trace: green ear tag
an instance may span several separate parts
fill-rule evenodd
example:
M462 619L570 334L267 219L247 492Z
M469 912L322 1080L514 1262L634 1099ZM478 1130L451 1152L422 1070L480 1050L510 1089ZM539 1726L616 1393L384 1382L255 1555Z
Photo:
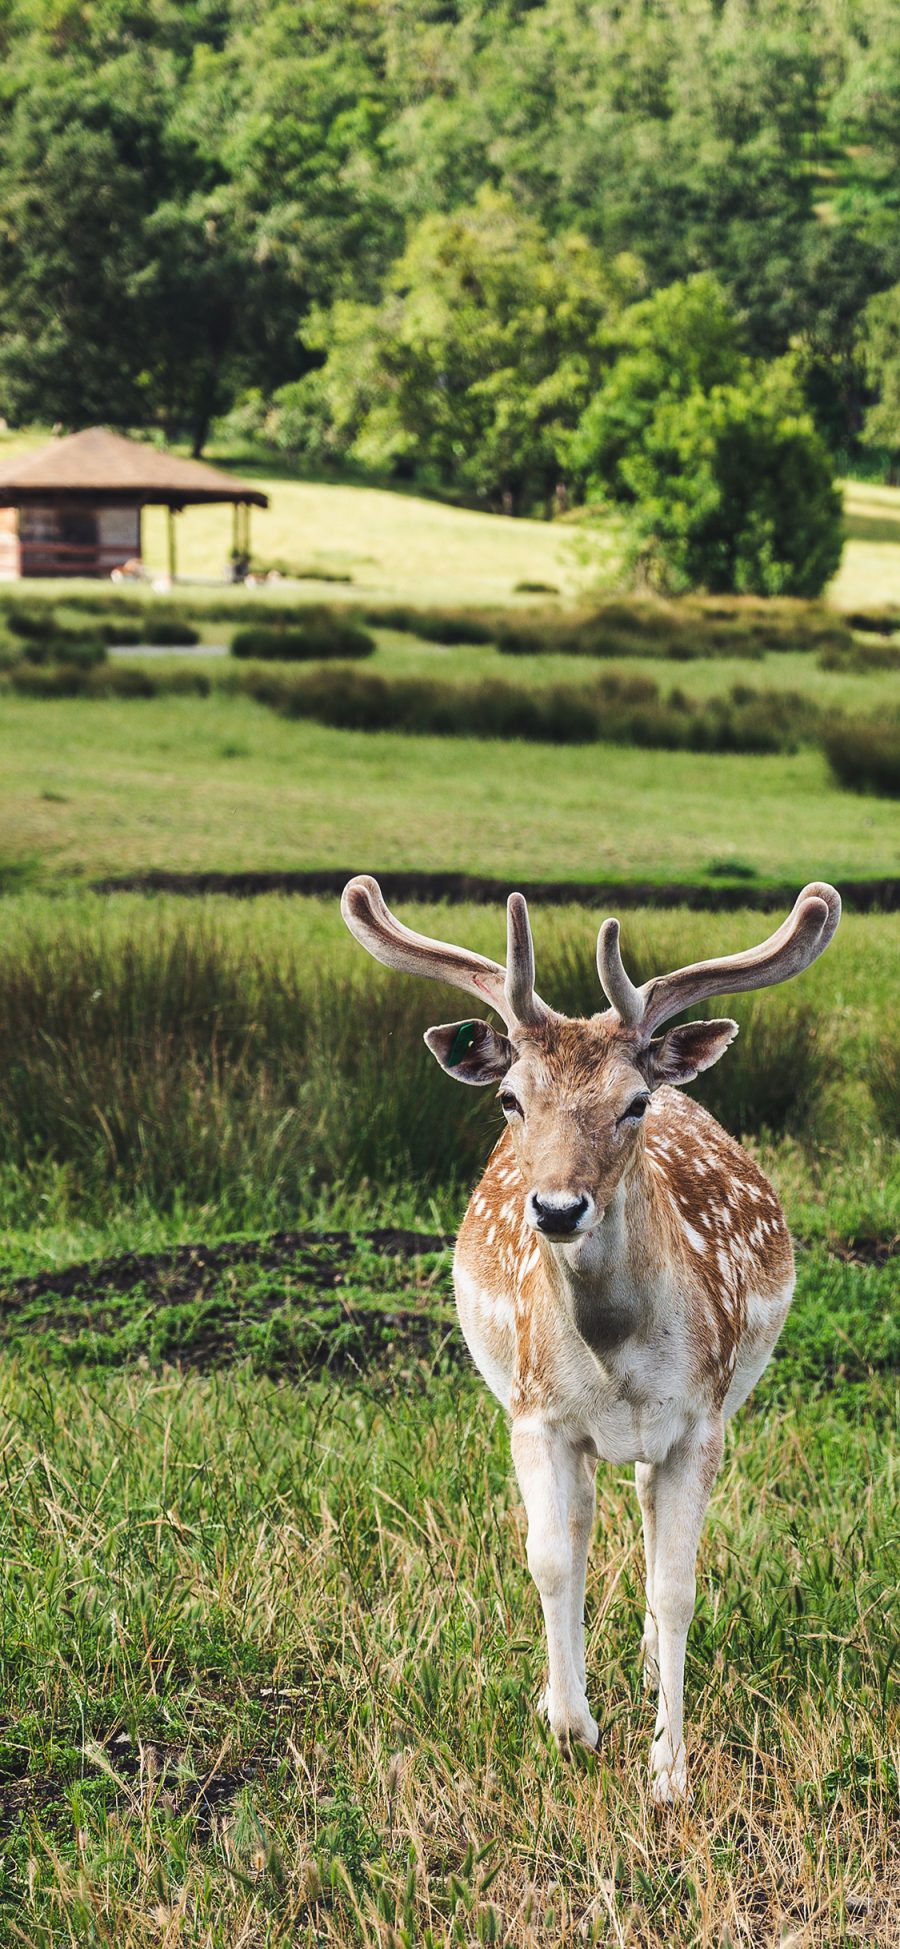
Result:
M476 1039L477 1030L480 1025L474 1022L468 1022L460 1025L457 1031L448 1056L449 1067L457 1066L470 1051Z

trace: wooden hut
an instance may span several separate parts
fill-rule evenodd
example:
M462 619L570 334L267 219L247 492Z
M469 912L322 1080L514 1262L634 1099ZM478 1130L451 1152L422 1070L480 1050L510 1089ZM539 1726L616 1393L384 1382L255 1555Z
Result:
M183 458L96 426L54 440L40 450L0 464L0 578L63 576L107 577L115 568L141 560L141 508L160 504L168 509L169 577L175 580L175 515L186 506L226 502L234 507L233 555L249 557L249 507L268 507L268 497L256 488L204 463Z

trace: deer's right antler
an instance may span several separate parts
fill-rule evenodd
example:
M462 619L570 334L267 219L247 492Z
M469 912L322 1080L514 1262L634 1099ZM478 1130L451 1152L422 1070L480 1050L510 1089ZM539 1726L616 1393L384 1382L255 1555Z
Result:
M349 930L373 957L389 967L451 984L487 1003L499 1013L510 1030L539 1023L551 1013L536 994L533 944L526 901L520 893L510 895L507 912L507 967L468 950L416 933L401 923L388 909L376 879L362 874L349 881L342 896L341 911Z

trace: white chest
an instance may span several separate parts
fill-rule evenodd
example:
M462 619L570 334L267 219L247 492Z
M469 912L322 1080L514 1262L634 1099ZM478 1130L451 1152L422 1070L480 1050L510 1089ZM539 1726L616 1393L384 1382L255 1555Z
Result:
M533 1355L534 1366L523 1363L517 1347L514 1302L505 1295L496 1295L457 1265L456 1289L461 1328L474 1362L492 1392L508 1412L513 1411L514 1380L525 1382L524 1417L531 1418L528 1389L533 1386L541 1420L563 1423L575 1436L590 1439L600 1457L611 1464L661 1461L684 1432L692 1417L686 1376L668 1348L627 1339L601 1363L568 1321L558 1322L549 1347Z

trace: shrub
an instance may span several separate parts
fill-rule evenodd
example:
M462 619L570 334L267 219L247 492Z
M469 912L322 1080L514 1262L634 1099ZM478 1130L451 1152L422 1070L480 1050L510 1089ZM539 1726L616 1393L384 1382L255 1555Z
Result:
M802 390L788 360L768 366L753 363L743 351L738 320L724 291L705 273L662 289L624 312L616 327L621 350L583 414L570 449L572 463L592 491L622 502L631 512L634 564L661 588L817 596L837 568L842 549L842 509L828 452L805 408Z
M514 593L541 594L559 595L560 591L558 585L540 581L523 580L518 582L514 585Z
M259 625L237 630L232 640L231 653L238 658L266 661L303 661L369 657L375 649L374 639L355 623L323 613L312 613L302 626Z
M66 665L76 669L87 670L102 664L107 656L106 645L101 641L92 640L86 637L61 638L52 637L48 639L30 639L26 641L23 654L25 661L33 665Z
M147 640L144 630L137 625L106 620L98 625L97 633L101 640L109 646L122 647L137 647Z
M591 611L569 616L536 613L499 617L493 626L497 647L503 654L566 654L604 658L661 658L679 661L724 657L758 661L770 652L805 651L854 651L852 635L841 619L819 605L788 601L759 602L740 598L729 603L685 599L669 603L640 600L608 602Z
M69 664L44 664L22 661L9 672L9 681L15 691L24 695L47 699L82 696L88 691L89 672Z
M55 619L54 611L48 606L34 607L14 603L5 610L5 621L10 630L16 635L27 640L37 642L46 642L59 634Z
M818 667L824 670L864 675L886 669L900 670L900 646L883 642L854 645L849 650L838 648L824 649L817 660Z
M823 747L831 769L839 784L845 788L886 797L900 797L900 720L879 723L862 720L837 720L828 726L823 735Z
M900 629L900 614L895 610L885 608L874 611L856 611L847 613L845 619L850 629L863 633L871 633L880 636L889 637Z
M143 634L143 639L146 643L156 646L189 647L198 644L201 640L200 631L191 623L185 619L172 616L161 616L151 611L148 615Z
M464 685L426 678L393 680L343 667L292 678L256 670L237 682L239 688L288 717L310 718L333 728L506 739L567 744L599 741L635 744L651 748L714 751L768 752L794 749L801 738L812 735L819 717L815 706L795 692L755 692L736 685L727 698L714 698L702 705L676 691L663 701L653 679L611 673L595 685L549 685L523 690L495 679Z
M149 699L159 694L160 684L156 674L139 665L127 663L111 665L99 672L90 685L90 694L96 697L117 697L127 699ZM165 685L166 690L173 687L170 678Z
M366 610L365 619L371 626L414 635L424 641L435 642L442 645L487 645L495 640L495 623L462 611L439 611L420 609L403 605L391 605L383 608Z
M329 584L351 584L354 579L351 573L338 571L315 565L299 565L291 563L282 558L271 560L252 557L250 566L253 573L259 575L276 575L292 580L312 580Z

